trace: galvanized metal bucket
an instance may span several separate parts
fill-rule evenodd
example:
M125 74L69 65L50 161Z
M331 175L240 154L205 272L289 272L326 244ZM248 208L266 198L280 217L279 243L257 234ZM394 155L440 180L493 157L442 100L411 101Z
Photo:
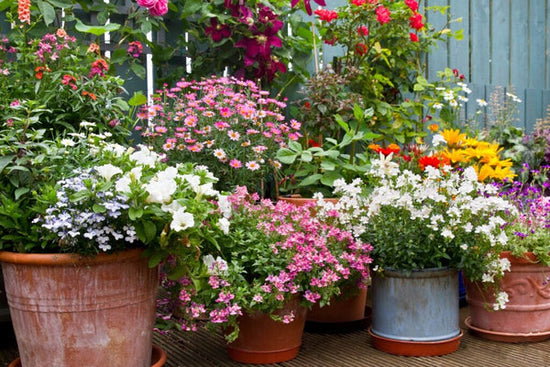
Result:
M375 335L385 338L404 341L433 342L455 338L461 334L459 323L458 272L454 269L443 268L416 270L409 273L401 271L386 270L381 274L373 273L372 286L372 323L371 332Z

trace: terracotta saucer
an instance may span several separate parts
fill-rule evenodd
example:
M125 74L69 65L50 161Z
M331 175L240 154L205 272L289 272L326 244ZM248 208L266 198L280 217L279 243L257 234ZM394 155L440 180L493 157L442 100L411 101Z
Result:
M387 338L374 334L369 327L368 331L372 338L373 346L377 349L384 352L396 355L411 356L437 356L452 353L458 349L463 332L460 329L460 334L453 338L439 341L424 342L418 341L407 341Z
M525 333L508 333L489 330L479 328L471 325L471 318L469 315L464 321L465 325L469 328L471 332L485 339L501 342L514 343L534 342L538 342L546 340L550 338L550 331L543 332Z

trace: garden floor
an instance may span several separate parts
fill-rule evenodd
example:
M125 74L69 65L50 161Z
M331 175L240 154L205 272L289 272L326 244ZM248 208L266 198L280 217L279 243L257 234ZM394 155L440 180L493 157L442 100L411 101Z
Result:
M536 343L512 344L489 341L471 334L462 322L464 334L459 349L452 354L435 357L406 357L389 355L372 348L371 338L365 328L346 333L336 334L305 331L300 353L296 359L271 366L297 367L313 367L336 366L340 367L365 366L387 367L402 366L439 366L443 367L460 366L497 366L501 367L550 366L550 340ZM195 333L174 332L168 335L155 334L154 343L160 346L167 352L168 358L165 367L243 366L227 358L223 338L202 330ZM17 347L8 325L2 325L0 331L0 367L8 366L9 362L17 357ZM460 308L462 321L468 316L468 306Z

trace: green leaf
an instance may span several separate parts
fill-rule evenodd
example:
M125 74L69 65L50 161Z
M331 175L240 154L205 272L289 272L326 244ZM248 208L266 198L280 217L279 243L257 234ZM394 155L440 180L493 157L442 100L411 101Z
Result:
M4 168L12 162L14 157L16 156L12 155L10 156L1 156L0 159L0 172L1 174L4 169Z
M295 162L297 156L296 153L286 148L283 148L279 149L276 155L277 160L284 164L291 164Z
M326 171L332 171L336 168L336 164L332 162L327 161L323 161L320 166L321 168L322 169Z
M95 213L105 213L107 211L105 207L105 206L95 203L92 208Z
M313 156L311 152L306 150L307 151L303 151L300 157L300 159L304 162L311 162L313 158Z
M85 33L89 33L93 34L97 36L100 36L107 32L110 32L118 30L120 28L120 24L114 23L110 23L103 26L89 26L84 24L78 19L76 19L76 22L75 29L80 32Z
M119 48L112 52L110 60L113 63L120 63L124 62L127 58L127 51L121 48Z
M364 119L364 113L362 109L359 105L355 104L354 104L353 108L353 112L354 116L357 121L362 122Z
M147 97L140 91L138 92L134 92L134 95L128 100L129 105L133 107L143 105L147 103Z
M300 187L310 186L315 184L321 179L323 175L321 174L315 174L307 177L298 184L299 188Z
M289 148L294 151L297 152L301 152L303 149L301 144L295 141L290 141L289 144Z
M332 171L333 172L327 172L320 180L323 185L332 187L335 180L342 178L344 177L340 174L336 172Z
M54 22L56 17L56 15L54 7L50 4L46 2L38 0L37 5L43 17L44 23L48 26Z
M17 200L23 195L29 192L31 190L27 187L22 187L15 190L15 199Z
M143 213L143 209L142 208L138 208L130 207L128 211L129 219L133 221L142 217Z
M48 0L48 2L54 6L61 8L68 8L72 6L73 6L73 2L69 0Z
M137 63L133 63L130 65L130 69L141 79L145 79L146 75L146 68L142 65Z

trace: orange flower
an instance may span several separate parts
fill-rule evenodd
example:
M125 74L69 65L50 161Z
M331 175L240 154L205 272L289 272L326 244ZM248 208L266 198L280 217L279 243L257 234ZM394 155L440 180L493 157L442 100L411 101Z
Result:
M372 143L367 147L377 153L381 153L380 152L382 148L380 145L373 143Z
M43 72L49 72L51 71L49 68L41 66L39 66L35 68L35 77L40 80L41 80L43 76Z
M436 124L432 124L428 126L428 129L432 132L437 132L439 130L439 126Z
M92 63L92 67L95 68L102 70L106 70L105 71L109 69L109 66L107 62L103 59L98 59L93 62Z
M30 24L31 20L31 15L30 10L31 4L30 0L18 0L18 19L19 19L21 23L25 23Z
M92 93L87 91L83 91L82 94L83 96L87 96L91 98L91 99L95 101L96 99L97 101L97 97L96 95Z
M63 38L63 39L67 37L68 35L66 31L62 28L59 28L56 32L57 37L59 38Z
M94 53L99 54L100 49L99 45L95 43L91 43L87 51L89 53Z

